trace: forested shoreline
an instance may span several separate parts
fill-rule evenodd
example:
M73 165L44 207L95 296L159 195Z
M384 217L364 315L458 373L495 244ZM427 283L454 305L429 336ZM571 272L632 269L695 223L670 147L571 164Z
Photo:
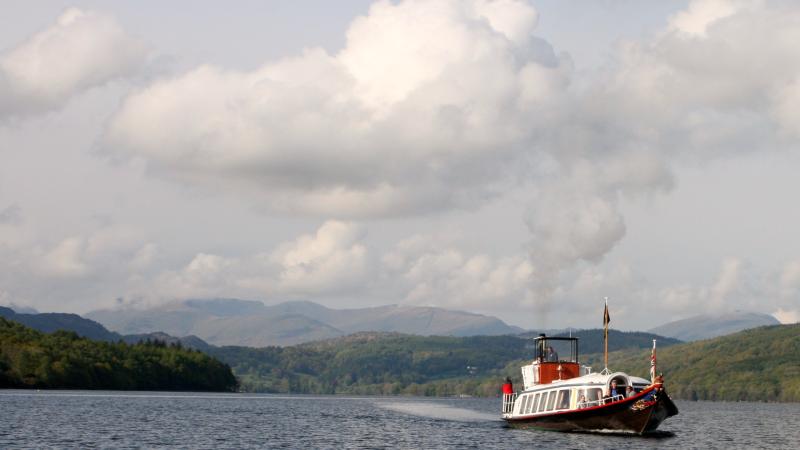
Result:
M229 346L209 349L210 354L231 365L241 384L241 390L252 392L316 394L451 396L495 396L499 391L501 381L507 376L518 379L520 365L528 363L533 354L532 339L515 336L474 336L470 337L418 336L393 333L376 333L364 332L345 337L294 346L254 348ZM626 349L633 351L650 346L654 335L638 332L623 332L614 330L611 348L617 350ZM602 330L576 330L573 335L580 337L582 346L591 349L602 349ZM665 338L665 345L673 345L681 341Z
M336 339L286 347L208 347L205 353L155 341L135 345L93 341L65 331L44 334L0 317L0 387L148 390L183 390L310 394L448 396L496 396L503 378L510 376L519 386L521 365L529 363L532 353L531 340L515 336L483 336L463 337L417 336L392 333L360 333ZM800 401L800 325L780 325L757 328L717 338L687 343L671 340L659 341L658 367L665 375L667 390L676 399L730 401ZM609 368L647 378L652 334L613 331ZM598 330L579 330L582 348L597 351L602 338ZM592 365L596 371L602 368L602 354L593 353L581 356L582 363Z
M211 350L214 355L231 365L241 382L242 390L256 392L316 394L458 396L497 396L502 380L508 375L520 386L520 365L529 363L532 352L530 341L511 336L458 338L454 337L428 337L363 333L345 338L290 347L247 348L243 347L219 347ZM673 398L689 400L800 402L800 325L778 325L757 328L721 337L688 343L658 342L658 369L665 374L667 388ZM612 371L623 371L635 376L648 377L652 337L642 333L615 333L612 339L609 366ZM584 330L580 345L593 350L600 348L595 341L602 339L595 330ZM596 372L602 369L602 352L581 356L582 363L592 365Z
M691 400L788 402L800 402L800 324L759 327L720 337L657 349L658 372L663 372L668 392L675 398ZM616 352L611 355L609 364L613 369L638 374L647 374L649 369L649 350L628 352ZM599 363L599 354L592 358Z
M229 366L204 353L177 345L170 345L157 341L134 344L103 342L80 337L72 331L58 331L49 334L40 332L15 322L0 318L0 388L37 388L139 390L200 391L236 391L237 381Z

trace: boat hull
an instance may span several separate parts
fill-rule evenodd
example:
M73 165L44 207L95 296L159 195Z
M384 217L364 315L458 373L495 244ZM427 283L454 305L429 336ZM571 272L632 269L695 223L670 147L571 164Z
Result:
M530 428L560 431L609 431L639 434L655 430L666 418L678 413L678 409L663 389L650 388L633 397L594 407L535 416L524 416L516 418L506 418L508 425L517 428Z

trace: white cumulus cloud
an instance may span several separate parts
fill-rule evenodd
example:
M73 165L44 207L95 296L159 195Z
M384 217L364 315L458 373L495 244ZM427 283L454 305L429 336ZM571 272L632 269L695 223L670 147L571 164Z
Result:
M143 63L148 50L144 44L128 35L113 18L98 12L69 8L60 15L54 24L31 37L18 46L0 56L0 117L26 114L54 109L62 105L75 93L131 73Z
M369 270L367 249L362 242L366 232L359 226L351 222L327 221L312 235L302 235L292 242L280 246L272 255L272 259L281 266L277 290L280 292L314 294L334 294L338 291L350 288L360 288L367 283L367 275Z
M502 305L510 305L535 301L528 288L535 269L524 255L497 258L482 254L468 254L454 245L443 243L430 236L414 236L400 242L383 257L384 275L387 284L404 293L402 301L412 305L430 305L454 308L490 309Z
M570 62L533 34L537 12L523 1L407 1L396 3L386 1L373 4L368 14L353 21L347 33L347 45L334 56L321 49L307 49L301 56L268 63L253 71L233 71L206 65L176 77L160 80L128 97L110 123L103 143L121 155L144 158L153 172L184 181L246 193L268 208L339 217L369 217L417 214L445 208L472 205L495 193L511 172L523 172L531 142L552 117L569 81Z

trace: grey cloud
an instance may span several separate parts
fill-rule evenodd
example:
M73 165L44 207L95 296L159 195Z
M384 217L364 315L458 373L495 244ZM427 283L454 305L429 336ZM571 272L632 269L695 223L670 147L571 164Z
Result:
M14 204L0 210L0 224L4 224L17 225L21 223L23 219L21 206Z

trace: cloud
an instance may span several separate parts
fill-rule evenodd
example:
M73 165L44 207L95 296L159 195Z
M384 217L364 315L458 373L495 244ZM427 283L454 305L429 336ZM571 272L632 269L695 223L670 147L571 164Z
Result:
M116 264L121 260L135 259L140 256L139 252L133 253L141 244L142 237L140 233L129 227L116 225L101 228L88 235L81 235L66 237L50 247L38 245L29 250L21 249L30 268L47 276L74 278L84 277L94 273L106 272L114 269L107 266L112 261Z
M69 277L76 277L86 275L89 271L89 267L83 259L83 254L85 250L85 241L78 237L70 237L62 241L46 253L41 258L41 269L45 273L49 275Z
M536 192L525 218L532 235L531 258L543 276L535 280L542 295L549 296L555 288L556 274L585 262L596 263L625 236L625 220L618 208L619 196L640 196L670 190L673 184L672 170L678 165L705 164L716 159L734 157L744 153L777 151L796 147L800 113L795 100L800 98L800 69L794 43L799 38L800 10L790 3L750 1L692 1L687 9L673 16L663 31L648 39L621 43L614 60L603 72L590 73L590 78L579 82L564 99L570 102L560 120L554 123L548 139L551 171L536 181ZM720 286L711 302L718 306L726 291Z
M784 310L781 308L771 314L783 324L794 324L800 322L800 310Z
M158 247L155 243L149 242L137 250L129 264L130 268L135 271L139 271L144 270L151 266L158 256L159 252Z
M582 264L597 264L625 237L626 225L618 204L621 197L650 195L672 189L674 166L796 144L800 71L795 49L800 37L800 12L788 3L728 0L693 1L650 38L621 43L612 62L601 71L574 75L569 57L534 35L539 14L523 1L380 1L349 25L345 47L335 55L318 48L244 72L204 65L179 76L161 79L129 96L113 117L101 142L113 155L145 160L152 174L245 196L261 207L292 213L351 218L411 216L457 208L473 208L519 184L534 193L525 217L530 233L531 288L543 299L556 294L562 273ZM467 264L452 253L438 255L438 264Z
M740 311L763 313L777 311L781 314L773 313L780 320L793 317L792 313L796 308L796 300L788 301L777 296L776 286L780 278L773 273L756 270L740 258L731 257L721 261L718 274L712 278L692 284L682 282L657 286L635 267L624 261L618 261L600 266L590 265L563 273L552 293L552 307L549 313L560 317L559 324L580 322L582 317L597 317L596 326L601 323L602 302L601 295L610 297L609 303L616 325L622 329L642 330L671 321L702 314L722 314Z
M625 235L625 227L623 219L616 206L616 201L613 196L606 197L577 189L569 190L559 187L542 193L533 204L527 222L534 241L532 248L533 259L547 264L551 263L559 267L571 265L579 261L597 262Z
M0 225L6 224L13 225L19 225L22 221L22 209L17 205L11 205L1 210L0 211Z
M786 93L792 92L800 74L800 63L794 55L795 43L800 37L800 11L793 3L776 2L704 0L692 2L688 9L674 16L666 30L652 40L626 43L620 49L616 66L607 79L595 84L591 92L596 114L606 113L605 126L617 131L611 137L626 137L628 141L670 157L703 161L748 152L782 148L787 144L779 130L794 128L794 108L785 103Z
M728 297L740 288L741 282L741 261L736 258L727 258L723 263L722 268L717 281L710 290L707 308L712 310L717 311L724 306Z
M532 140L548 123L569 81L571 66L567 58L557 56L546 42L532 36L537 12L522 1L409 1L396 3L385 1L374 4L367 15L354 20L347 32L347 44L333 56L321 49L308 49L300 56L266 64L248 73L206 65L174 78L162 79L128 97L109 125L103 143L113 154L145 159L152 172L178 180L245 194L266 208L324 216L351 217L381 217L420 214L455 207L470 207L497 193L511 172L523 172Z
M80 310L89 306L115 297L125 290L131 273L130 268L140 250L146 243L143 234L130 227L119 225L109 225L84 233L72 234L53 239L46 238L30 227L0 227L0 282L10 299L19 304L35 305L51 310ZM152 273L145 271L144 276L151 277Z
M721 262L720 270L715 281L708 285L691 286L683 285L653 289L642 287L642 296L649 299L648 304L657 304L670 314L677 314L685 316L707 313L718 314L729 312L739 309L752 310L760 310L774 301L768 297L770 292L769 283L760 280L756 281L752 274L747 274L741 259L737 258L727 258ZM687 315L686 310L694 312Z
M367 276L369 272L367 248L361 243L365 236L365 230L354 223L328 220L312 235L302 235L293 242L282 245L272 254L271 259L280 265L281 269L277 288L278 292L313 294L333 294L362 286L367 283Z
M670 19L668 29L689 35L695 37L706 37L708 28L717 22L738 12L745 9L750 9L764 3L758 0L694 0L689 4L687 9L676 14Z
M467 308L484 310L506 305L511 305L533 301L529 289L530 281L535 269L524 255L496 258L483 254L468 254L453 245L445 244L433 237L417 235L399 242L395 247L382 258L384 274L387 286L394 286L394 290L405 292L401 301L414 305L431 305L455 308Z
M0 118L23 115L55 109L61 106L74 94L131 73L142 64L147 53L145 45L126 34L113 18L97 12L69 8L60 15L54 24L31 37L15 48L0 56Z
M330 297L352 292L365 292L369 286L369 276L372 270L367 249L363 242L365 231L358 224L333 220L327 220L312 234L302 235L291 241L280 244L274 249L241 256L199 253L184 267L179 270L165 270L155 276L154 286L137 286L127 295L136 298L147 298L151 301L189 297L238 296L271 299Z
M791 298L800 295L800 260L796 261L791 261L785 265L780 276L779 287L780 285L780 294L782 298Z
M794 148L800 129L800 64L795 56L800 34L800 13L789 2L693 1L648 39L621 43L609 65L599 72L573 73L570 59L534 35L539 15L523 1L424 1L378 2L349 26L345 47L333 54L317 48L246 71L208 65L156 81L130 94L112 117L100 142L111 155L145 161L152 174L248 199L259 208L320 217L361 218L405 217L479 206L513 187L525 189L532 196L524 218L530 232L528 254L501 257L469 253L457 245L403 243L381 260L366 248L361 227L351 222L328 222L314 232L279 246L245 255L220 255L201 249L168 268L152 265L161 248L142 238L124 245L125 251L107 250L101 236L77 236L42 246L37 256L51 262L42 266L76 277L95 276L102 262L122 260L139 278L126 279L126 289L149 295L229 295L306 296L359 291L364 299L384 285L386 294L410 301L478 306L498 302L541 305L547 298L571 302L588 295L589 281L634 286L636 277L619 268L616 274L592 270L626 235L625 217L619 206L621 198L651 195L671 189L675 166L776 149ZM136 45L107 16L71 12L56 25L3 56L0 97L18 113L56 108L75 93L128 72L139 56ZM743 266L725 264L717 284L644 290L639 298L666 299L676 305L720 307L742 303L749 286ZM59 70L52 55L67 53L75 49L80 64ZM104 42L121 51L109 56ZM52 67L39 74L30 67Z

